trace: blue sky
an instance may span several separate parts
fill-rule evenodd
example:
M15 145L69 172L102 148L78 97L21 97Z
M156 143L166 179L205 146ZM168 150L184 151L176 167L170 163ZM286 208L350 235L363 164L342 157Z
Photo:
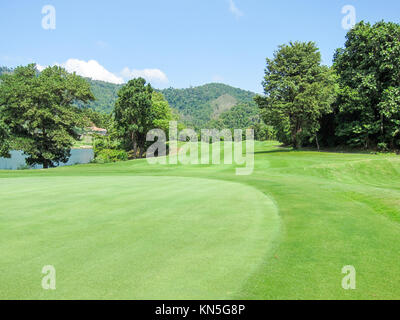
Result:
M161 88L170 86L180 88L199 85L211 82L222 82L238 87L258 92L262 91L261 83L265 66L265 58L271 56L278 45L296 40L316 42L321 50L324 64L331 64L333 54L336 48L343 46L346 32L342 27L342 8L346 5L353 5L356 10L356 19L374 22L381 20L399 22L400 0L373 1L369 0L203 0L151 0L141 1L115 0L111 1L75 0L20 0L16 1L0 1L0 33L1 39L0 64L13 67L34 62L44 66L57 63L84 75L115 82L121 82L136 76L144 76L157 87ZM56 10L56 27L53 31L42 28L42 7L51 4Z

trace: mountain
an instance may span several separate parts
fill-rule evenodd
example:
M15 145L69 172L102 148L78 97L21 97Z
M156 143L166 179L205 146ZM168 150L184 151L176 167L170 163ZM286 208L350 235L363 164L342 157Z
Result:
M225 122L233 116L237 118L239 109L242 116L249 117L259 112L253 100L255 93L237 88L221 83L211 83L200 86L183 89L178 89L170 88L162 90L158 90L165 96L171 107L179 113L182 122L188 126L198 128L205 127L210 121L214 122L221 119ZM107 113L111 113L117 98L117 92L123 86L106 82L85 78L90 84L96 100L86 104L77 104L81 107L87 107L100 112ZM12 69L5 67L0 67L0 74L12 72ZM232 109L237 106L242 106L239 108Z
M211 120L218 118L220 114L228 111L233 107L239 104L254 104L253 99L255 93L232 87L231 86L219 83L212 83L201 86L181 89L168 88L160 91L165 96L171 107L177 110L182 117L182 119L185 124L197 127L203 126Z
M90 83L92 92L95 97L95 101L90 102L86 104L78 104L82 107L87 107L99 112L107 113L111 113L114 107L115 102L117 99L117 94L122 85L115 84L97 80L93 80L88 78L84 78Z
M249 109L254 110L256 106L253 100L255 93L236 88L220 83L211 83L202 86L180 89L170 88L158 91L164 95L171 107L179 113L182 122L188 126L199 127L203 127L211 120L216 120L223 114L228 112L234 107L238 105L247 105ZM108 113L112 112L117 97L117 93L121 86L114 84L95 80L87 79L91 85L92 91L96 100L80 107L88 107L97 111Z

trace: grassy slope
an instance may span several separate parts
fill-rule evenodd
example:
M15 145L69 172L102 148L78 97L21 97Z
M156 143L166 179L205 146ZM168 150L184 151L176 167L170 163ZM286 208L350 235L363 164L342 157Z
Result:
M46 171L3 172L0 177L5 178L0 195L2 204L0 231L7 234L0 242L1 252L7 252L5 261L23 263L23 253L38 250L37 245L50 246L51 251L42 255L65 255L76 249L79 257L79 246L88 247L81 252L83 261L87 260L88 268L81 272L84 285L66 292L64 296L93 297L103 294L105 298L155 296L160 293L170 297L196 297L197 292L202 298L224 297L267 299L367 299L400 298L400 266L399 262L400 244L400 159L395 156L294 152L277 148L270 143L258 143L257 148L255 173L250 176L235 176L233 166L150 166L144 160L105 165L90 165L59 168ZM194 223L202 215L212 218L214 210L218 210L227 223L241 220L248 210L234 201L240 193L244 202L252 193L247 191L256 189L272 199L279 210L280 222L274 221L273 209L267 197L248 199L249 213L258 212L257 201L264 201L264 218L275 222L260 224L267 230L262 238L259 233L247 232L240 223L232 224L232 233L237 233L241 241L236 242L222 233L223 246L211 246L205 251L198 251L200 244L192 239L187 245L186 259L200 259L207 253L216 254L226 246L238 253L234 264L229 265L228 259L218 268L218 258L198 266L183 259L174 260L160 259L153 275L148 280L149 289L134 290L136 281L128 280L139 275L121 267L124 281L119 281L118 273L112 273L112 262L116 255L140 273L149 266L143 263L143 269L135 265L136 259L129 260L129 245L121 239L111 243L122 243L120 252L116 247L107 246L109 234L106 226L117 228L119 222L123 231L124 214L115 223L109 210L90 216L95 226L78 222L73 214L94 206L119 209L127 206L126 192L132 187L139 192L142 187L122 185L129 176L156 176L198 178L206 179L208 188L216 188L219 192L206 192L204 200L213 195L206 210L199 212L188 194L200 192L195 178L177 189L183 189L178 202L168 205L161 199L151 205L146 223L149 229L154 225L166 229L165 234L147 232L136 250L161 250L156 241L168 243L164 250L171 250L168 227L163 227L169 220L161 221L150 215L158 210L170 210L171 221L181 221L183 215L189 219L183 228L206 231ZM113 194L108 203L107 196L100 203L89 201L76 204L70 187L66 184L65 190L53 191L49 177L63 181L87 181L79 188L82 202L88 192L91 179L106 179L98 184L99 196ZM69 223L64 235L64 242L80 232L90 232L74 246L65 245L65 252L48 242L50 233L56 240L60 233L52 234L51 223L56 223L58 218L47 220L45 211L49 215L60 207L71 214L59 219ZM9 279L19 272L28 272L23 268L2 262L0 284L8 283L7 288L0 297L25 296L24 286L17 287ZM357 270L357 291L346 291L341 288L341 268L346 265L354 265ZM47 200L36 196L36 186L31 188L32 193L15 191L28 186L30 178L45 190L61 193ZM196 275L202 275L206 280L229 271L228 276L220 278L212 289L196 286ZM174 269L179 269L185 280L180 292L172 283ZM144 179L147 188L132 206L146 207L149 187ZM102 273L85 274L90 268L90 264L105 266ZM103 293L97 293L90 280L102 283ZM241 211L232 214L241 219L237 220L227 216L237 206ZM242 267L248 270L238 278L234 276ZM67 259L66 266L84 265ZM54 297L39 290L39 298ZM218 185L221 181L238 183L229 186ZM242 258L246 256L246 249L252 268ZM73 272L68 281L72 281L80 275ZM31 233L17 234L23 229L32 229ZM48 234L35 232L35 228L47 230ZM25 221L10 214L10 208ZM273 239L279 223L280 234ZM19 209L23 204L27 207L23 214ZM5 248L17 247L13 254ZM241 190L240 184L254 189ZM262 247L259 243L260 239L268 242ZM178 182L166 182L172 188ZM58 274L58 287L63 283ZM36 241L25 242L30 236ZM181 239L191 238L183 233ZM245 225L254 227L254 221ZM37 205L31 210L32 202ZM252 241L246 238L252 234ZM110 190L109 183L115 186Z

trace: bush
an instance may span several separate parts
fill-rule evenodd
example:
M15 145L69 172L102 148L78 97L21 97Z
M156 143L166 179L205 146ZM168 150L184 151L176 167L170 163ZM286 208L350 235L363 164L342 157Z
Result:
M122 161L128 161L128 153L122 149L119 141L114 137L110 135L103 136L101 135L94 135L93 150L94 150L95 158L93 162L98 163L106 163Z
M101 149L97 154L95 160L95 162L100 163L108 163L113 162L124 161L128 160L128 156L127 152L123 150L109 149Z
M265 124L266 123L262 122L262 121L252 126L253 131L254 129L255 140L262 141L271 140L275 140L276 138L276 133L273 127Z
M381 142L382 143L378 143L377 147L379 151L383 152L387 152L389 151L389 147L388 147L387 143Z
M32 168L30 166L26 164L24 164L20 165L17 169L18 170L28 170Z

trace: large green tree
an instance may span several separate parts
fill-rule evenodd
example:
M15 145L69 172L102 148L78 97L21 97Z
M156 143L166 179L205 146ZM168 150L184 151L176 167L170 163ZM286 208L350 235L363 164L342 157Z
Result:
M380 22L373 25L368 23L360 22L347 35L347 40L343 49L338 49L334 59L334 66L339 76L340 90L338 102L336 133L341 142L352 146L368 148L379 146L383 148L400 148L400 24Z
M331 112L331 107L335 94L335 78L331 69L321 65L321 55L314 42L292 42L287 45L281 45L274 55L273 59L267 59L267 66L265 70L265 77L263 83L265 96L258 96L254 99L262 110L265 123L274 126L281 141L294 147L300 147L306 137L315 137L319 127L319 120L325 114Z
M161 129L168 134L170 120L171 121L178 120L178 116L175 112L174 114L168 102L162 93L153 90L152 99L152 106L153 128L156 129L156 128Z
M133 151L133 157L142 157L145 151L147 132L153 128L154 114L152 111L152 99L153 89L150 84L146 85L146 81L142 78L138 78L129 81L126 85L121 88L118 93L118 98L115 105L114 112L116 124L118 130L124 143L124 146L127 151Z
M82 78L74 74L69 74L63 68L56 66L47 68L39 74L34 63L24 67L17 67L12 74L3 75L0 84L0 107L2 120L8 126L13 137L25 140L23 151L29 156L26 160L29 165L42 164L44 168L52 167L57 163L68 161L74 140L78 138L77 128L83 125L81 116L73 104L77 101L85 102L94 99L88 83Z
M8 157L9 155L10 147L10 143L9 141L10 137L9 130L5 124L0 120L0 157ZM1 113L1 109L0 111Z
M126 151L132 151L134 157L143 157L146 150L147 143L146 138L148 132L153 129L162 129L168 136L169 123L174 120L178 120L178 115L173 112L163 94L154 90L143 78L130 80L118 93L118 99L115 105L114 112L116 127L119 133Z

